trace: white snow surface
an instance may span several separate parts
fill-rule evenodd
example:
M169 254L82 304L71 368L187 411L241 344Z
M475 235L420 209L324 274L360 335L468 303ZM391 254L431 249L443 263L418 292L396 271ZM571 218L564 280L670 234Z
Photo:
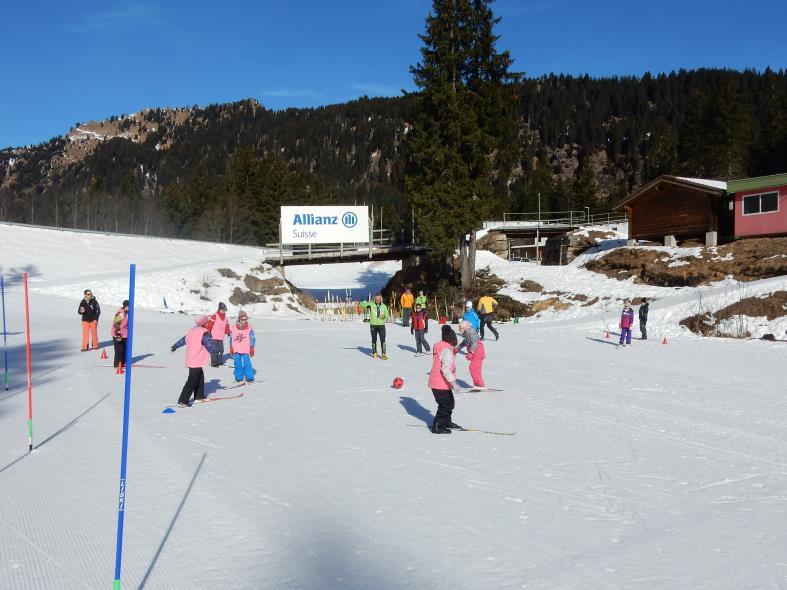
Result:
M671 327L701 296L705 305L742 289L732 281L703 289L664 289L611 280L573 265L561 268L507 262L481 251L478 262L514 282L528 277L556 290L611 298L598 309L574 307L560 315L498 326L502 339L486 342L485 379L504 391L458 394L452 420L464 426L515 434L509 437L470 431L437 436L426 430L437 408L426 383L431 356L415 357L409 329L388 325L388 362L369 358L369 326L361 322L319 322L307 314L278 315L268 308L250 314L257 335L255 384L223 392L232 381L231 369L206 367L206 391L213 397L241 396L163 414L164 407L175 403L186 376L183 352L168 349L193 324L192 316L160 312L161 295L186 298L177 281L194 283L218 261L233 269L259 262L252 248L0 227L0 269L5 279L10 388L0 395L0 588L107 589L113 580L124 381L96 351L79 352L80 324L75 310L85 285L101 295L104 310L98 331L106 348L112 303L127 297L128 260L138 263L133 355L142 366L133 368L122 577L124 588L425 589L657 589L782 588L787 586L787 404L784 397L786 343L696 337ZM620 350L613 346L619 299L640 295L658 297L651 307L650 339ZM24 305L18 271L30 271L34 451L27 453ZM746 284L748 295L784 288L783 278ZM456 360L459 382L469 384L468 362L460 354ZM331 266L324 264L322 287L335 284ZM396 375L405 381L401 391L389 386ZM433 344L440 330L433 323L428 338Z
M709 179L696 178L684 177L677 177L678 179L690 182L696 184L706 186L713 188L725 190L727 189L727 182Z

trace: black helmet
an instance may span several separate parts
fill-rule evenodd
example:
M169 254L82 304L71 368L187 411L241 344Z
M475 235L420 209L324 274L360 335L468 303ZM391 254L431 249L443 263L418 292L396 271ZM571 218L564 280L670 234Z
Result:
M225 303L221 302L219 302L218 306L218 310L221 311L227 311L227 307Z

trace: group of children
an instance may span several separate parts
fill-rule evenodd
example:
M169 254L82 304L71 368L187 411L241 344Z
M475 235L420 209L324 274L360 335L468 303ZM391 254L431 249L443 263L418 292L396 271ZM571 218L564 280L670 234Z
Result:
M239 383L250 383L254 381L255 373L251 360L255 352L256 338L245 311L240 311L235 324L231 326L228 318L226 305L220 301L217 311L211 316L199 316L195 321L195 326L188 331L186 335L172 345L171 351L175 352L179 347L186 346L185 364L189 371L187 380L181 392L178 402L179 407L190 407L192 395L195 402L202 402L207 400L204 389L204 367L209 363L214 367L222 366L224 362L223 338L228 335L230 346L230 354L233 359L235 381Z

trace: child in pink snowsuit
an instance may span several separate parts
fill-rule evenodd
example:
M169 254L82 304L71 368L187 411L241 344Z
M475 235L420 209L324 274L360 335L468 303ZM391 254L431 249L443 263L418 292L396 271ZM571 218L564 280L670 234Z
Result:
M466 358L470 363L469 370L475 387L486 387L482 375L483 360L485 359L485 350L483 342L479 340L477 333L475 329L470 322L463 320L459 322L459 331L464 338L463 342L459 345L458 349L465 347L467 348Z

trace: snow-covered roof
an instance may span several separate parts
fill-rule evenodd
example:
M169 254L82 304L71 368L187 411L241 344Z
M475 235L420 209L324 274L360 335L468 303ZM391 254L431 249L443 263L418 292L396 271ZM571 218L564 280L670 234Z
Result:
M717 189L727 190L727 181L722 181L697 178L681 177L677 177L678 179L696 184L702 185Z

